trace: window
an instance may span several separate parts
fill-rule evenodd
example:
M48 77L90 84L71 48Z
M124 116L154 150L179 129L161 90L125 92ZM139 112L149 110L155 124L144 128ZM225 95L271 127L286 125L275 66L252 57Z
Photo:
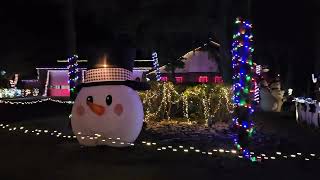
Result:
M61 85L61 89L69 89L70 88L69 85Z
M168 77L166 77L164 76L160 78L161 81L166 82L168 81Z
M200 83L207 83L208 81L208 76L199 76L198 81Z
M69 89L69 85L51 85L47 88L54 89Z
M223 83L223 79L222 76L214 76L214 83Z
M61 86L59 85L50 85L49 88L52 89L61 89Z
M181 76L177 77L175 77L177 83L183 83L183 77Z

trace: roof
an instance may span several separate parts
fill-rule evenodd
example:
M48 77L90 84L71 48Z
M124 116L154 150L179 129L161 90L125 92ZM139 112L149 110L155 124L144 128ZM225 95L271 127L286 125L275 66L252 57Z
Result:
M187 61L188 61L192 60L192 56L194 56L195 52L199 51L203 51L209 46L207 45L211 45L212 47L217 49L218 50L220 46L221 45L215 42L210 40L208 43L204 43L203 45L196 48L192 50L191 50L179 58L183 58L182 62L183 61L186 65ZM160 70L160 72L165 72L166 65L164 65L159 68ZM154 70L147 74L153 74L157 71L155 70ZM179 73L179 70L180 69L175 70L178 71L177 73Z
M219 48L220 46L221 45L213 41L209 41L208 43L204 43L203 45L196 48L188 52L184 55L181 57L186 58L187 58L191 56L192 56L194 51L200 51L207 47L209 45L207 44L214 46L212 47Z

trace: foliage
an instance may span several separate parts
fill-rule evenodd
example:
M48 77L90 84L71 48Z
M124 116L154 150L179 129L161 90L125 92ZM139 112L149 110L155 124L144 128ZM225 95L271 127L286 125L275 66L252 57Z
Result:
M0 98L10 98L23 97L34 96L38 96L39 94L39 89L37 88L29 89L25 89L9 88L0 88Z
M223 85L214 85L204 84L191 86L183 85L174 85L170 82L165 83L151 83L151 89L145 92L140 92L140 96L143 102L146 119L148 121L160 121L164 119L168 120L172 119L189 122L194 121L198 123L207 123L209 119L215 122L220 121L229 121L231 118L230 114L231 114L233 107L231 100L231 88Z
M186 58L181 57L181 58L174 60L170 60L166 66L165 65L165 69L168 73L169 71L171 75L170 77L172 82L175 82L175 70L178 68L184 68L184 66L185 64L183 60Z
M9 80L4 76L0 75L0 88L8 88L9 86Z

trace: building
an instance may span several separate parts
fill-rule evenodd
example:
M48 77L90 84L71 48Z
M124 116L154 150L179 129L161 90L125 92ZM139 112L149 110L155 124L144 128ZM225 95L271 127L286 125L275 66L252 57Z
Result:
M153 68L153 60L145 59L134 60L133 76L133 80L140 81L145 81L146 79L146 73L152 70Z
M25 89L32 89L36 88L39 89L39 94L43 96L56 97L66 97L70 96L70 92L68 71L67 64L60 64L59 66L53 67L37 67L36 69L37 73L37 77L35 79L25 80L21 80L21 86ZM133 79L138 81L142 81L145 77L145 73L152 69L152 60L135 60L135 66L133 69ZM88 60L78 60L79 67L79 71L78 76L81 82L84 82L85 72L87 69L85 66ZM67 63L67 60L57 60L58 63Z
M175 71L175 78L177 83L222 83L223 81L220 71L219 64L219 44L212 41L209 42L199 47L188 52L182 56L184 64L184 68L177 68ZM39 89L39 94L43 96L56 97L66 97L70 96L69 80L67 64L67 60L57 60L59 65L55 67L37 67L37 77L34 79L20 81L24 89L32 89L36 88ZM152 76L155 77L156 71L154 67L154 60L146 59L138 59L134 61L133 76L133 80L140 81L144 81L148 78L153 80ZM84 80L87 60L78 60L79 68L78 77L82 83ZM166 70L165 66L159 67L160 73L160 81L169 81L171 73Z
M176 83L222 83L223 81L220 71L219 62L219 49L220 45L214 41L210 41L201 46L188 52L184 55L182 57L184 64L184 68L179 68L175 69L175 77ZM170 79L171 73L166 70L166 66L161 66L160 71L161 81L169 81ZM147 74L151 77L154 77L157 71L155 70Z

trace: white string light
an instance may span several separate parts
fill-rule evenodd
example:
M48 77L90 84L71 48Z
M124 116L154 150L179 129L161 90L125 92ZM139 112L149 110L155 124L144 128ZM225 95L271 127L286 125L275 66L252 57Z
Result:
M121 140L120 138L110 138L103 137L98 134L91 136L85 135L80 132L73 135L68 134L64 134L56 130L52 131L47 129L27 129L23 126L15 126L11 127L11 125L7 124L0 124L0 129L6 129L10 132L20 132L24 134L32 134L37 136L44 135L51 136L57 138L70 140L79 137L82 139L92 140L95 141L108 142L114 144L118 144L122 145L126 144L130 146L134 146L143 145L149 147L155 147L157 151L165 151L180 152L186 154L194 152L195 153L199 153L211 157L231 155L231 157L238 157L239 159L243 159L243 156L237 154L239 152L233 149L217 148L210 150L202 150L193 146L179 145L171 145L163 146L158 143L144 140L139 143L126 142ZM290 159L298 159L298 160L302 159L306 161L313 160L320 160L320 155L313 153L308 153L302 154L301 152L290 154L285 154L282 152L276 152L273 156L272 152L268 157L265 153L261 153L255 157L260 161L265 160L274 160L283 158L283 160ZM249 152L253 155L256 154L253 152Z
M49 70L48 69L46 79L45 90L43 94L44 98L45 97L47 96L47 92L49 83L49 76L51 71Z
M192 103L192 99L197 99L200 107L204 114L204 118L207 124L208 119L215 116L222 108L226 108L229 114L233 111L233 105L230 98L231 96L231 92L229 88L217 86L209 89L207 85L196 86L186 89L184 92L180 93L177 92L173 84L169 82L170 83L159 83L154 90L149 90L145 92L141 92L140 95L142 98L145 109L146 115L146 121L159 116L162 111L168 120L170 119L171 107L176 104L182 104L183 115L188 121L186 122L190 123L189 112L189 103ZM160 97L160 103L156 110L152 108L159 99ZM216 98L218 98L218 104L212 104L212 101Z
M158 56L156 52L154 52L152 53L153 65L156 72L156 80L159 81L161 80L160 68L159 67Z
M316 79L314 74L312 74L312 79L313 83L317 83L317 77Z
M42 99L33 101L10 101L0 100L0 104L4 104L17 105L21 104L22 105L27 105L41 103L49 101L58 103L63 104L72 104L75 102L73 101L63 101L50 98L44 98L46 99Z

